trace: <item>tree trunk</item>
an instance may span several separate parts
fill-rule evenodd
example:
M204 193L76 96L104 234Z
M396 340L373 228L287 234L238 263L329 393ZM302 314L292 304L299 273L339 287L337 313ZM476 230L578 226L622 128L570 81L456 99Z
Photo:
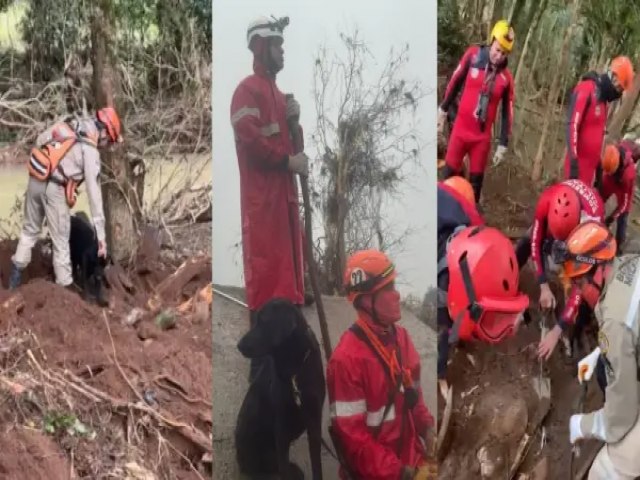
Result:
M115 261L128 263L135 253L138 242L138 221L142 215L130 180L133 176L132 169L127 160L124 150L121 146L111 149L104 149L101 153L103 179L102 188L106 225L107 247ZM119 111L114 101L116 85L111 50L115 32L115 24L112 0L101 0L92 20L92 46L93 86L95 102L98 109L107 106L113 106Z
M558 91L560 87L560 79L563 66L567 64L571 37L577 21L580 4L580 0L573 0L573 12L570 26L566 31L562 46L560 61L553 76L551 85L549 91L547 105L548 105L547 114L544 120L542 131L536 156L535 156L532 174L532 180L537 181L541 178L542 172L542 160L544 157L547 137L550 125L555 115L557 104Z
M521 52L520 56L515 72L514 84L516 89L518 87L524 61L529 46L531 41L532 36L537 29L538 24L546 7L547 0L540 0L537 10L533 19L529 26Z
M640 74L636 74L634 78L633 85L630 91L625 94L621 101L621 105L613 117L608 128L607 141L615 141L620 140L623 134L623 128L627 121L631 116L634 110L635 105L640 93ZM640 64L636 64L635 71L639 72Z

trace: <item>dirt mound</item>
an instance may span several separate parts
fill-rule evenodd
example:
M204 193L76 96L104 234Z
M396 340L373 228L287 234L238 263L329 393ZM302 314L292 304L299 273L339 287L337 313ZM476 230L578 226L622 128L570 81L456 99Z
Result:
M440 467L439 476L442 480L483 478L480 471L481 463L489 457L496 468L494 474L484 478L506 478L504 468L513 462L523 428L522 424L534 417L539 401L532 382L540 373L535 351L541 335L538 326L539 312L532 308L532 323L521 330L516 337L496 347L477 344L461 345L451 355L447 378L454 389L453 412L451 417L449 447ZM560 343L544 370L551 380L551 410L544 423L544 440L540 429L535 434L532 445L520 471L529 473L540 459L546 457L549 465L548 479L569 478L571 450L568 440L568 425L570 416L574 413L581 390L576 380L576 361L567 360ZM515 240L530 226L536 201L543 186L537 186L513 167L504 166L490 170L483 192L483 209L488 223L497 226ZM521 287L529 296L533 306L537 305L539 290L530 267L524 267L521 277ZM585 411L595 410L602 402L602 394L592 381L585 404ZM509 420L505 414L509 411L527 411L519 421ZM439 396L438 414L444 413L444 400ZM498 434L510 429L517 433L508 437ZM509 426L502 425L504 421L511 422Z
M67 480L70 476L71 468L64 451L58 446L54 440L37 431L20 427L3 431L0 435L0 477L9 479L18 478L61 480Z
M61 458L66 474L55 477L56 467L51 468L51 476L32 474L29 478L68 478L69 466L63 463L73 457L76 473L82 478L98 478L107 474L124 477L136 470L153 472L157 478L188 479L210 475L212 366L210 305L203 305L203 295L211 281L210 257L190 259L177 269L163 262L152 248L147 248L144 262L138 261L130 272L113 265L107 278L116 279L109 290L110 308L103 310L86 302L78 295L50 282L46 256L34 258L24 284L15 292L0 291L0 306L17 297L13 314L0 317L0 367L14 366L4 378L0 372L0 394L9 398L9 408L0 418L0 431L17 431L21 425L30 425L37 431L49 433L40 444L50 457ZM20 462L9 448L0 459L0 467ZM0 265L12 251L4 242L0 247Z

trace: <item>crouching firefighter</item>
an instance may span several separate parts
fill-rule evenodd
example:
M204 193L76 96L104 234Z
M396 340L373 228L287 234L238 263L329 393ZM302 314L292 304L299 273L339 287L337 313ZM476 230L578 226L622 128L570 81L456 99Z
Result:
M450 345L460 341L479 341L490 344L497 344L515 334L523 318L524 311L529 305L529 298L518 289L519 273L513 245L509 239L497 229L481 225L468 227L454 234L446 246L446 259L448 272L447 301L448 313L453 322L449 340ZM446 357L438 360L446 365Z
M590 413L573 415L569 421L570 440L572 444L581 439L595 438L605 443L597 455L589 471L589 480L631 480L640 476L640 456L637 449L640 444L640 346L638 338L640 334L640 256L627 254L615 258L617 245L614 237L602 223L588 222L576 227L565 243L563 268L565 277L580 289L584 300L594 309L599 326L599 349L606 376L606 397L603 408Z
M13 266L9 281L9 288L14 289L20 284L22 272L31 261L32 249L37 242L45 217L53 244L53 264L56 283L73 290L73 280L69 246L70 226L70 210L76 203L78 186L85 181L91 214L98 241L98 256L106 257L105 219L99 178L100 170L100 156L98 148L121 141L121 122L115 110L109 106L98 111L94 118L69 118L55 124L37 138L37 147L32 149L28 165L29 177L26 194L23 225L16 251L12 258Z
M390 480L437 479L437 466L433 453L435 445L434 419L425 404L420 385L420 358L406 330L395 323L401 318L400 298L394 283L396 276L394 266L384 253L374 250L364 250L356 253L348 260L344 276L344 286L357 312L358 319L342 336L328 363L327 370L327 384L331 415L330 434L341 459L340 478L364 480Z
M446 378L450 332L453 325L447 306L447 293L449 282L446 254L446 248L450 238L457 232L469 226L483 225L484 221L476 208L474 193L471 184L464 178L460 176L454 176L438 183L437 212L438 219L437 224L437 256L438 260L437 269L437 284L438 288L437 303L438 349L437 375L441 393L446 397L448 386Z

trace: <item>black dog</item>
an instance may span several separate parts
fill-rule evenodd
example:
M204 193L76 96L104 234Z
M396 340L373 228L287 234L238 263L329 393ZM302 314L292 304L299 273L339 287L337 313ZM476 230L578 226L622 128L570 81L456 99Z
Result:
M325 381L319 345L316 338L299 309L287 300L273 299L257 312L256 325L239 341L238 348L243 355L258 363L255 377L250 385L238 415L235 434L236 457L242 472L256 479L279 474L283 480L304 479L304 475L300 468L289 460L290 444L307 431L314 480L322 480L321 457L321 433L322 409L325 397Z
M104 271L106 264L105 259L98 257L98 243L95 230L84 212L78 212L71 217L69 245L70 245L70 254L74 280L83 290L84 296L87 300L94 299L99 306L107 306L108 304L103 295Z

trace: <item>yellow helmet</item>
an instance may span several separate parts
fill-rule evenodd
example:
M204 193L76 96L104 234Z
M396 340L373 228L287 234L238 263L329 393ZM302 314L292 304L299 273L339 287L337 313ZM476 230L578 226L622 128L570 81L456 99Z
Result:
M513 29L506 20L499 20L494 26L491 32L490 41L497 40L500 45L507 53L511 53L515 37L515 33Z

